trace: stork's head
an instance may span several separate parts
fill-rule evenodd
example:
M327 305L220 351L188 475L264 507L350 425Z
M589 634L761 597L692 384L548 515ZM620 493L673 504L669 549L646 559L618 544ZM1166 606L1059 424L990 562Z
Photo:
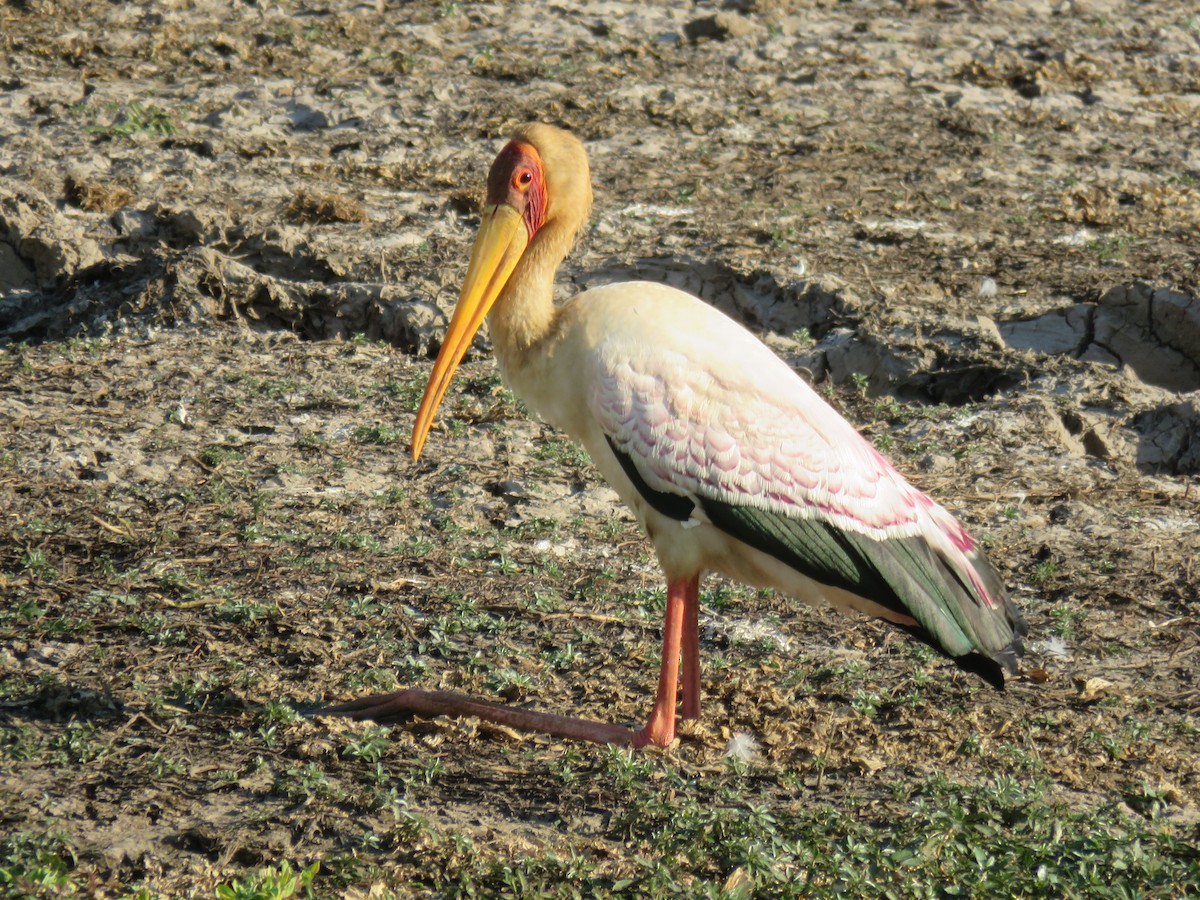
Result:
M487 196L464 284L415 421L411 449L413 459L418 459L435 413L449 385L452 376L479 328L521 259L543 231L558 236L566 250L591 211L592 196L589 167L583 145L572 134L554 127L536 123L520 126L494 160L487 179Z
M517 129L508 145L498 155L489 174L488 193L485 210L493 205L507 202L515 207L532 211L536 201L541 203L542 221L529 233L530 240L541 225L553 221L563 227L573 236L588 218L593 200L589 165L583 145L574 135L556 127L531 122ZM528 201L524 207L518 206L520 199L511 193L499 194L501 185L510 188L518 183L525 188Z

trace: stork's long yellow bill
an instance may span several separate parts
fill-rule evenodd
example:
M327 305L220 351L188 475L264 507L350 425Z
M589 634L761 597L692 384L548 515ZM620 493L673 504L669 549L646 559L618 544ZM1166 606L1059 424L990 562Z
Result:
M418 459L432 424L434 415L447 390L454 372L460 363L487 314L499 295L528 244L528 231L521 213L505 203L485 208L480 230L474 245L465 281L444 340L430 376L414 425L411 447L413 461Z

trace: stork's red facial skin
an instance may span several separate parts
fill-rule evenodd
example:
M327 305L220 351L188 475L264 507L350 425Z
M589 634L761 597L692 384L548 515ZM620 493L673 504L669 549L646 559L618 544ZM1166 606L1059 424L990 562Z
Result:
M546 211L546 192L543 165L539 154L531 144L511 140L499 153L492 166L488 176L486 205L508 204L520 212L524 220L531 240L544 223Z

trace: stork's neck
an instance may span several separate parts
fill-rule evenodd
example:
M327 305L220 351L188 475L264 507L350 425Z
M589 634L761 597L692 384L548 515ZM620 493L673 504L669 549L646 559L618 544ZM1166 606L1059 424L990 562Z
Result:
M525 251L489 314L489 323L494 351L503 372L515 374L517 369L523 368L537 349L553 331L556 309L553 299L555 276L574 239L574 231L559 221L546 221Z

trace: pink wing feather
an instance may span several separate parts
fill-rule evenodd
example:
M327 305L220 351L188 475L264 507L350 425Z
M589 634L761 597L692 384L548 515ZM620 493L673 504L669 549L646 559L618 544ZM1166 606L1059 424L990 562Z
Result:
M662 352L612 360L591 378L592 408L599 424L621 450L632 457L649 485L658 490L704 496L798 517L818 517L844 529L880 539L919 533L933 526L961 551L971 550L975 543L952 516L912 485L807 384L764 346L749 335L727 335L737 353L728 355L716 366L711 359L700 363L679 352Z

